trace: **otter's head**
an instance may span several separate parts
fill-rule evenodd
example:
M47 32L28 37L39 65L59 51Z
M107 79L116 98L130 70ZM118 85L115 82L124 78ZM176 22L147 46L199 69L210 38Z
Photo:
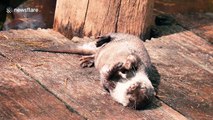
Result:
M111 95L116 101L120 103L124 106L126 106L137 109L140 108L142 108L149 104L151 102L155 95L154 86L153 88L152 84L145 73L141 73L139 72L134 76L131 77L133 78L126 79L122 79L119 81L114 83L115 85L114 89L109 90Z
M102 81L104 86L110 93L110 94L113 98L115 100L120 103L124 106L126 106L137 109L141 109L147 105L151 102L155 95L155 91L153 86L146 73L146 68L144 64L142 63L138 57L134 55L130 55L124 63L119 62L121 63L115 64L112 68L104 66L106 67L105 68L101 73L105 75L105 81Z

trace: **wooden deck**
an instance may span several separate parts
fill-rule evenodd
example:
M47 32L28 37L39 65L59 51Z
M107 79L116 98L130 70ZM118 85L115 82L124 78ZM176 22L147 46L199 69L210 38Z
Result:
M212 38L209 34L213 29L213 23L208 23L208 29L195 28L191 29L186 26L176 33L153 39L145 43L154 65L157 69L159 73L160 81L158 94L158 98L145 110L134 110L123 107L114 101L103 89L100 85L98 73L94 68L88 68L82 69L79 65L79 55L61 54L35 52L29 51L32 48L74 43L60 34L52 30L46 30L42 29L36 30L16 30L0 32L0 116L0 120L8 120L17 119L21 120L30 119L71 120L83 119L100 120L105 119L110 120L114 119L133 120L182 120L186 119L209 120L213 118L213 47L211 43ZM187 25L183 21L182 25Z

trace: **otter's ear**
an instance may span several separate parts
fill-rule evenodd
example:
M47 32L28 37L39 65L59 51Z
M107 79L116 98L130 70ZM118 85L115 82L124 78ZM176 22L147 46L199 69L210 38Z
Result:
M110 42L112 38L109 36L102 36L100 37L96 37L99 39L96 43L96 47L99 47L106 43L109 43Z

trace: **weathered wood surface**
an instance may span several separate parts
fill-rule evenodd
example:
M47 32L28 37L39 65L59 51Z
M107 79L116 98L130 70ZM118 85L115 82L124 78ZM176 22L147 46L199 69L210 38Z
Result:
M178 24L174 24L170 26L159 26L162 31L160 35L169 35L157 39L153 39L151 42L146 44L148 48L152 50L156 48L155 57L151 59L155 61L154 64L158 64L159 71L162 76L163 73L166 77L161 79L161 83L159 87L160 91L159 92L160 99L186 116L190 118L197 119L211 119L213 115L213 94L212 90L213 84L213 59L212 30L212 18L213 18L211 13L201 14L195 13L197 14L184 14L173 15L176 20ZM173 62L165 66L161 64L165 62ZM172 55L176 54L174 58L170 56ZM170 92L176 90L176 93ZM173 98L170 98L171 94ZM166 51L170 50L170 52Z
M164 102L157 100L147 109L142 111L131 110L123 107L114 101L112 99L102 88L99 84L98 72L93 68L89 68L83 69L79 67L79 55L45 53L33 52L29 51L30 48L35 47L42 47L63 44L71 44L73 43L58 33L51 30L22 30L17 31L0 32L0 55L4 60L0 59L1 61L8 61L6 58L15 63L19 68L20 74L24 74L30 78L37 81L51 93L65 103L66 103L67 107L76 111L85 118L92 119L169 119L205 119L210 120L213 116L213 105L212 107L213 99L213 79L212 81L213 75L213 47L200 37L191 32L187 31L182 32L147 41L145 44L152 59L152 61L157 68L161 76L161 81L159 87L158 98Z
M183 15L183 14L174 15L174 16L179 23L186 29L191 31L195 33L199 36L203 38L205 40L211 43L212 45L213 43L213 21L212 23L213 19L213 13L195 13L191 14L187 14Z
M42 120L47 119L56 120L61 119L65 120L72 119L85 119L74 111L68 110L62 101L51 94L34 80L27 76L18 68L16 63L12 62L6 58L5 57L5 56L0 55L0 110L0 120L17 120L38 119ZM0 44L0 51L2 51L2 47ZM14 54L17 52L13 52Z
M55 14L54 29L60 32L67 37L71 38L74 36L96 36L105 34L111 32L121 32L134 34L139 36L143 39L149 37L149 30L152 23L152 13L154 1L152 0L109 0L103 0L99 1L95 0L66 0L68 1L60 0L62 1L57 1L56 10Z
M84 69L80 68L78 63L79 57L78 55L59 54L47 53L40 53L28 51L31 47L43 47L49 45L67 44L71 43L61 35L53 31L49 30L22 30L17 31L1 32L1 39L0 50L3 56L7 56L7 58L16 63L19 70L20 74L24 74L30 78L38 82L43 87L53 95L60 99L60 100L66 104L68 108L72 109L78 112L79 115L89 119L152 119L166 119L164 120L187 119L179 113L162 102L156 99L156 101L145 110L138 111L122 107L122 106L114 101L102 88L99 83L99 79L98 72L94 68L90 68Z
M169 14L186 13L205 12L213 12L213 7L212 9L213 4L212 0L189 0L185 1L181 0L155 0L155 4L154 5L155 11L161 13L165 14L165 13Z
M197 119L201 120L202 119L212 119L213 113L213 79L213 46L208 44L207 42L198 36L193 33L188 31L183 32L166 36L157 39L153 39L145 44L151 56L153 62L158 69L160 76L161 74L161 79L159 87L159 98L167 104L184 115L188 118Z

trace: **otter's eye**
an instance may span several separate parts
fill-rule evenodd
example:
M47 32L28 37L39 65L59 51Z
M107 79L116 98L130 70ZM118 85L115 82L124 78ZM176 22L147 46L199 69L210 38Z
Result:
M128 72L126 71L128 70L124 69L120 71L122 72L120 73L126 74Z

